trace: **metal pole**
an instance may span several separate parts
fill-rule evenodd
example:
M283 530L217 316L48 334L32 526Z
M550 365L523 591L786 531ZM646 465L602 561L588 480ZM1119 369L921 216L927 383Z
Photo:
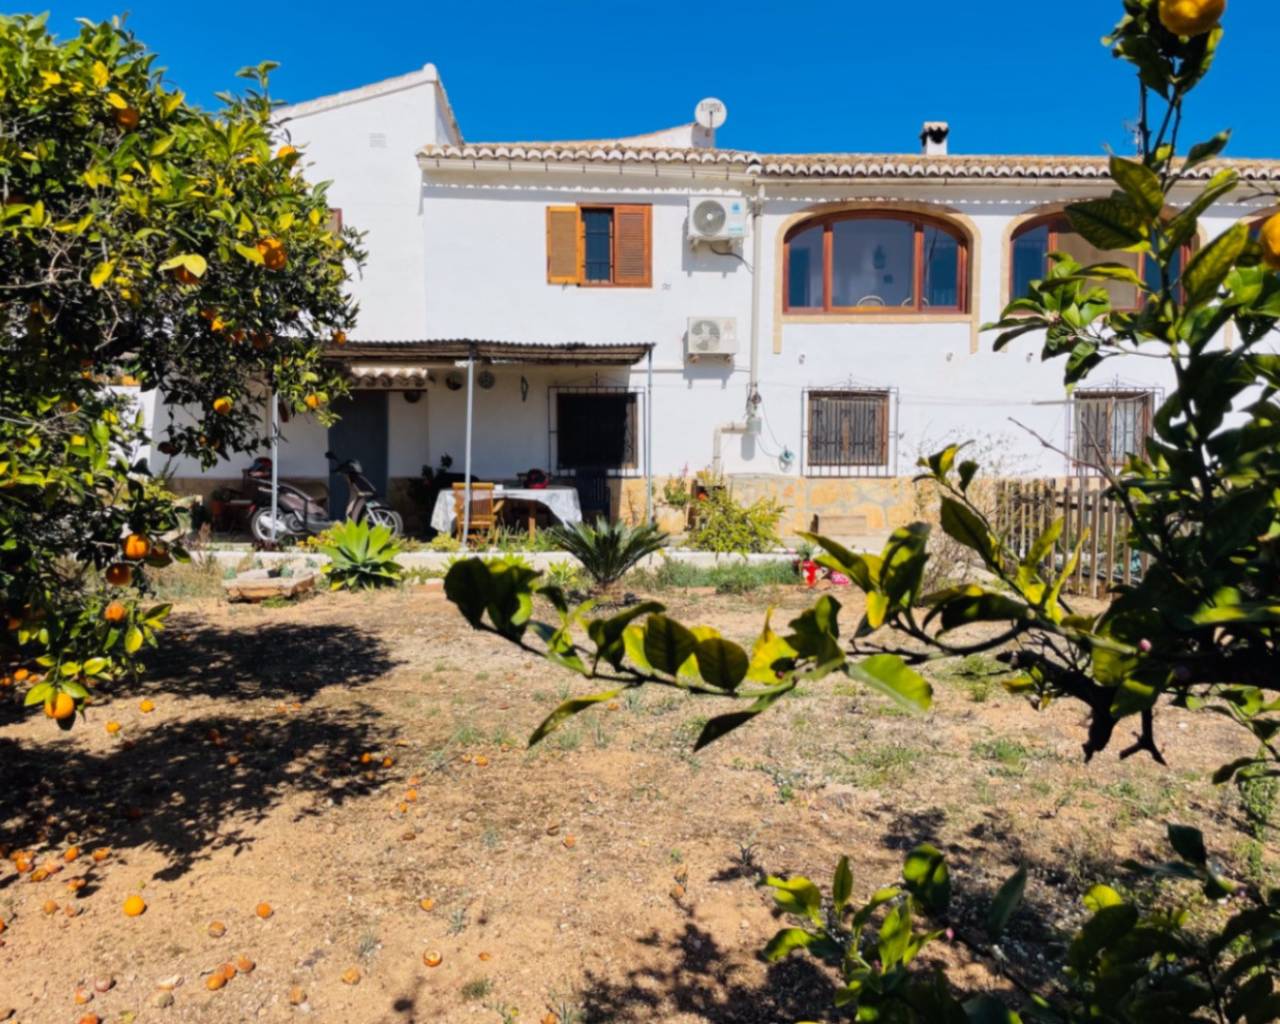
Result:
M279 420L279 407L277 395L273 390L270 395L271 407L271 453L272 465L271 488L271 536L273 547L277 541L278 509L279 505L278 466L280 427Z
M654 375L653 348L649 347L647 358L647 388L645 414L646 517L649 524L654 524L654 488L652 455L654 410L653 412Z
M466 421L465 434L463 536L462 540L464 547L469 544L472 498L471 484L472 480L472 447L474 392L474 365L475 357L474 348L470 348L468 356L467 373Z

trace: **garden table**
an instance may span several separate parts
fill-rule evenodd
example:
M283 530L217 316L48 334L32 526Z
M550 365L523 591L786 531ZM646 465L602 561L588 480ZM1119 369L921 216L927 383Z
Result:
M567 524L583 522L578 492L574 487L550 487L541 489L508 487L498 484L494 491L494 499L510 503L519 503L527 507L527 519L530 538L534 536L536 528L536 510L538 506L546 507L559 522ZM455 527L456 515L453 491L442 491L437 497L429 524L440 533L452 535Z

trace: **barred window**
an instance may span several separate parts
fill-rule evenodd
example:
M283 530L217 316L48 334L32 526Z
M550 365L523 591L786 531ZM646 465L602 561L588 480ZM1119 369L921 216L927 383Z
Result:
M1073 454L1082 470L1099 466L1121 468L1128 456L1142 453L1152 428L1153 396L1150 391L1106 391L1078 392L1074 400L1073 419L1074 436Z
M887 466L889 459L889 422L890 392L881 390L833 390L808 392L808 421L807 464L811 468L874 467Z
M558 470L588 468L611 469L634 469L638 464L638 410L637 395L632 392L561 392L556 395L556 461Z

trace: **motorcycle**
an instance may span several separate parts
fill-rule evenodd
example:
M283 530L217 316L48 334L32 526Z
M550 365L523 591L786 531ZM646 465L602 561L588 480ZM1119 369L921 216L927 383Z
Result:
M255 541L261 544L272 544L284 540L297 540L320 533L341 521L330 519L325 504L295 485L278 480L278 516L273 525L271 507L271 460L264 456L256 459L245 475L255 482L254 506L249 519L250 531ZM403 518L381 498L373 484L365 476L358 460L340 460L330 451L324 455L334 465L333 472L344 474L348 482L349 494L344 519L385 526L397 537L403 534Z

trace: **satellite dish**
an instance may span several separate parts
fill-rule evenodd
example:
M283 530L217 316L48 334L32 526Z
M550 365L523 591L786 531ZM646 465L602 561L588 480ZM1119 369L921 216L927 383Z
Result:
M698 125L708 130L714 130L723 125L727 118L727 106L718 99L710 97L700 101L695 108L695 119Z

